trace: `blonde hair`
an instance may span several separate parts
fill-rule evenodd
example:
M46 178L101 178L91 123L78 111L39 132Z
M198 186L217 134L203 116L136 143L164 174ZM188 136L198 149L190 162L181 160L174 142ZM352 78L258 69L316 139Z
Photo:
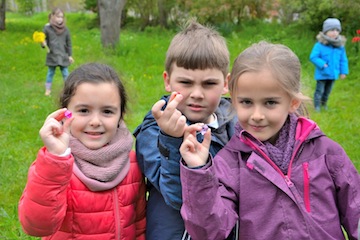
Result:
M229 71L229 53L225 39L216 31L210 27L206 27L195 21L195 19L192 19L183 26L183 30L176 34L172 40L166 53L165 68L169 75L171 75L173 63L180 67L193 70L198 69L202 70L210 68L220 69L226 78Z
M289 94L290 97L300 100L302 103L297 112L298 115L308 115L304 102L311 100L301 93L301 65L299 59L291 49L284 45L280 44L272 44L265 41L261 41L252 45L246 49L235 59L231 73L229 83L229 91L232 96L236 96L236 91L237 81L241 74L248 72L258 72L264 69L268 69L277 80L282 89Z

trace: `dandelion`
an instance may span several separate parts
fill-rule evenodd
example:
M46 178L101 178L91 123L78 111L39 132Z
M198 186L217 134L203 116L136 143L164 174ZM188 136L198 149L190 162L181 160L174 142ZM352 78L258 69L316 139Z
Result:
M42 32L35 31L33 34L33 40L38 43L40 43L44 42L46 37L44 33Z
M50 51L48 47L45 42L46 37L44 33L42 32L35 31L33 34L33 40L37 43L39 43L44 44L47 51L47 52L51 52Z

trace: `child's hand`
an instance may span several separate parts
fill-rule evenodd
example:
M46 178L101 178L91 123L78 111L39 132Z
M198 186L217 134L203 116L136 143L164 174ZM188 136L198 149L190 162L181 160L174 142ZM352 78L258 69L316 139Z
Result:
M56 111L52 113L48 116L39 132L41 138L48 152L56 155L60 155L64 153L69 146L70 134L70 125L73 120L73 116L69 118L64 121L62 121L65 117L65 111L68 109L64 108Z
M47 46L47 42L45 41L44 40L41 44L41 45L44 49L45 47L48 54L50 51L49 47Z
M69 56L69 60L70 64L74 63L74 58L73 60L72 56Z
M180 148L180 152L184 161L185 161L188 167L192 168L205 165L209 157L209 151L211 140L211 131L209 127L204 135L204 139L202 143L199 143L197 140L196 135L198 131L201 131L203 124L194 124L189 126L185 128L184 138L183 142Z
M170 97L170 99L165 109L162 112L161 108L165 105L165 101L161 100L155 103L152 108L152 113L158 125L163 132L170 136L177 137L181 137L184 135L184 131L186 126L186 117L182 115L182 113L176 108L183 98L181 94L173 92Z
M345 79L346 77L346 75L344 74L340 74L340 79Z

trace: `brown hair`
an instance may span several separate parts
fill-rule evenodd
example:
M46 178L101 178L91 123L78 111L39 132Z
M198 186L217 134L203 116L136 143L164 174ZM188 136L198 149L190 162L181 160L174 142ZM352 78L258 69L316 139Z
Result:
M110 83L114 84L117 88L119 93L120 99L121 117L123 120L123 114L126 112L127 96L124 86L116 72L109 66L104 64L96 63L89 63L80 66L71 73L65 81L64 86L62 93L60 97L60 105L62 108L67 107L72 97L75 93L78 86L83 83L99 84L102 83Z
M56 7L50 12L52 13L49 13L48 17L50 21L51 16L53 16L57 14L59 12L63 13L63 14L65 18L65 14L63 10L58 7Z
M184 25L182 31L176 34L172 40L167 51L165 63L165 70L171 75L173 63L180 67L193 70L198 69L204 70L205 69L211 68L219 69L224 75L225 78L229 71L229 53L225 39L216 31L210 27L206 27L197 22L193 19L192 19Z
M230 76L229 85L229 91L232 96L236 95L237 80L239 79L240 75L246 72L258 72L266 68L271 71L273 76L277 79L280 85L291 97L303 101L297 112L298 115L307 115L307 111L303 102L310 100L311 99L301 94L301 65L299 59L291 49L284 45L280 44L272 44L265 41L261 41L252 45L246 49L235 59Z

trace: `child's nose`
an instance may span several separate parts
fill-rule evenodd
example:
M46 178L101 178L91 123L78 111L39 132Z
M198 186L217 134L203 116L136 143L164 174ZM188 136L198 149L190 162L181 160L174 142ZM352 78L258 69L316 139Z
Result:
M190 97L191 96L193 98L204 98L204 95L201 87L194 87L191 91Z
M99 114L93 114L93 115L90 121L90 125L94 127L100 126L101 124L101 120Z
M251 119L254 121L260 121L264 119L264 115L260 107L255 107L255 108L252 114Z

